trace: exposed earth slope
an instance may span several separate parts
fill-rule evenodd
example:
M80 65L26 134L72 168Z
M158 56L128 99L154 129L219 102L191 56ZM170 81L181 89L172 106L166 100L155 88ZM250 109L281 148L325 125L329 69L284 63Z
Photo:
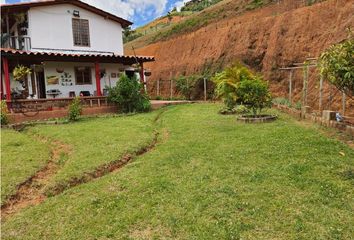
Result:
M320 53L332 44L340 42L347 37L347 27L354 28L354 0L329 0L308 6L301 1L286 0L252 10L242 11L236 6L244 6L246 1L225 1L212 7L217 21L208 21L207 25L198 28L194 31L177 34L173 34L154 42L152 38L138 39L126 45L126 53L130 52L131 46L135 46L137 54L152 55L156 56L156 62L146 66L153 71L148 86L151 95L154 95L156 86L155 81L159 79L168 80L171 76L188 75L196 73L202 73L207 70L216 71L236 60L241 60L255 70L261 72L270 82L274 95L286 97L288 86L288 72L280 71L279 67L288 65L295 62L302 62L309 57L318 57ZM314 109L318 108L318 82L319 76L315 69L310 73L309 92L309 102ZM330 93L330 86L325 83L324 106L329 107L329 99L334 98L332 107L340 109L341 94L333 88ZM295 73L295 101L300 100L302 85L302 71L298 69ZM353 111L353 102L348 100L347 109ZM164 95L168 95L169 91L168 86L165 86ZM207 9L198 14L208 14Z

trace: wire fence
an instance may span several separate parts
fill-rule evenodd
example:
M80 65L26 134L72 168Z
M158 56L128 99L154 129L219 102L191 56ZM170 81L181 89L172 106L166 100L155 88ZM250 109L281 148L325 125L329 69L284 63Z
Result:
M214 84L210 79L204 78L200 81L193 87L189 96L185 96L181 94L177 87L175 78L171 77L172 78L165 80L161 79L152 82L148 82L147 87L149 95L153 98L164 99L176 99L199 100L203 100L205 101L212 100L214 95Z
M354 100L348 96L343 92L339 90L325 79L322 78L317 67L317 63L313 62L315 64L305 65L298 64L298 66L286 67L279 69L281 76L283 80L276 90L280 97L287 100L286 102L292 107L296 106L307 107L311 112L321 114L323 110L331 110L339 112L344 116L354 116ZM296 63L292 65L297 65Z

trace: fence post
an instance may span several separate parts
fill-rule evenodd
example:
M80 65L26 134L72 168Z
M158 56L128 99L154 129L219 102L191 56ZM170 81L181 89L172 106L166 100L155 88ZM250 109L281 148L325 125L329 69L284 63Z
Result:
M307 105L307 88L308 80L309 66L307 65L304 71L303 87L303 98L302 103L303 101L303 107Z
M293 74L293 70L290 70L289 81L289 101L292 106L292 82Z
M343 117L345 115L346 107L346 96L344 90L342 93L342 109L343 113L342 111Z
M332 97L333 99L332 92L332 85L330 85L329 92L329 109L327 110L331 110L332 102Z
M323 91L323 77L321 74L320 78L320 82L319 95L319 110L321 113L323 109L322 105Z
M171 101L173 97L173 85L172 72L170 72L170 97Z
M202 79L204 80L204 101L207 101L207 79L206 78Z
M157 82L157 96L161 95L160 94L160 79L158 79Z

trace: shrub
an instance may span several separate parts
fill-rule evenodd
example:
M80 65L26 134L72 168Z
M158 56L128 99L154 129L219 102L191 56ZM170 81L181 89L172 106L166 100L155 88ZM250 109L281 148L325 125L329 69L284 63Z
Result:
M320 72L322 76L332 83L335 87L341 91L345 92L348 96L352 97L354 94L354 63L353 59L354 53L354 38L351 34L348 39L341 43L332 46L323 53L321 55L319 61Z
M242 104L238 105L234 108L235 113L238 114L246 114L250 112L248 107Z
M240 64L241 63L237 63L232 66L227 68L222 72L215 75L212 79L216 86L215 92L217 98L221 98L227 108L231 110L236 106L238 99L237 93L237 89L241 81L251 79L255 77L250 70L246 67Z
M291 107L291 103L290 102L287 98L283 98L279 97L280 98L274 98L272 102L276 104L283 105L290 107Z
M1 103L1 114L0 112L1 125L7 125L9 121L8 118L8 111L6 101L2 100Z
M82 108L81 104L80 99L79 97L76 97L72 102L69 107L68 118L71 121L77 121L79 118L82 112Z
M185 77L187 76L182 76L176 79L176 87L177 89L186 99L191 100L191 97L192 93L196 86L197 82L201 77L202 76L192 75L192 76Z
M142 87L135 77L131 79L124 74L120 78L115 87L109 88L108 100L118 105L122 112L126 113L135 112L145 112L150 110L151 106L148 96L142 92Z
M258 77L253 78L255 79L248 79L241 81L239 86L237 90L237 94L241 102L247 106L251 109L254 115L256 115L261 112L263 108L270 107L271 105L271 95L269 91L268 84L260 78Z

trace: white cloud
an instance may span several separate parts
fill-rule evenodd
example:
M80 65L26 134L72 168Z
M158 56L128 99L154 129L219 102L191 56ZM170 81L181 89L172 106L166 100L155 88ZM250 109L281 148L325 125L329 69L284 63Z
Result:
M80 0L101 9L123 18L132 20L133 16L136 14L140 15L143 18L148 17L147 14L152 15L150 16L156 17L161 16L166 8L168 0ZM37 1L35 0L20 0L22 2ZM6 0L0 0L1 2Z
M173 6L174 7L176 7L179 12L180 10L184 5L186 3L192 1L190 0L180 0L176 2L175 2Z
M82 1L116 15L124 18L131 19L135 14L139 14L143 17L146 16L147 10L151 8L153 9L152 15L156 17L161 15L165 9L167 4L167 0L108 0L110 1L104 0L82 0Z

